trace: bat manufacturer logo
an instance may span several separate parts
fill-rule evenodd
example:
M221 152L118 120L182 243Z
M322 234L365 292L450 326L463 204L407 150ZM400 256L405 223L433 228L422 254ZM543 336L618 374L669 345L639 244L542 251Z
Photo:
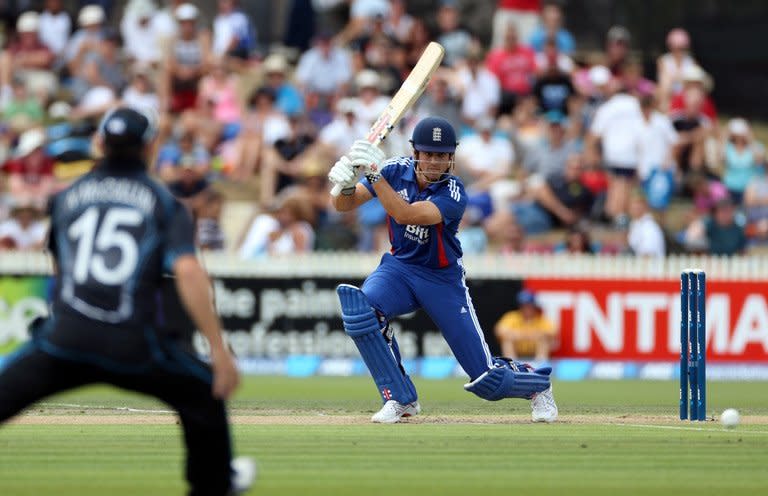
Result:
M439 127L434 127L432 131L432 140L434 141L441 142L441 137L442 129Z

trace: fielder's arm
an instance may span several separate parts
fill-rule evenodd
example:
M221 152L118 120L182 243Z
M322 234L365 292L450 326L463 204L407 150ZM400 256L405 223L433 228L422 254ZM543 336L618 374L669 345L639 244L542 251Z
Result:
M412 203L408 203L398 194L394 190L384 177L373 183L373 187L382 205L387 212L398 224L405 225L422 225L420 226L433 225L442 222L442 214L436 205L430 201L420 201Z

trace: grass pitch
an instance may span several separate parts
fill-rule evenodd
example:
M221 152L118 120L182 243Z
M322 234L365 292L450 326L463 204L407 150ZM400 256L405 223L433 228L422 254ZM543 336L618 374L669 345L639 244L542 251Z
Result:
M694 423L677 421L676 382L597 381L555 384L562 421L552 425L529 424L530 407L523 401L484 402L461 390L461 380L417 381L424 413L407 423L392 426L372 425L367 420L379 406L374 386L367 378L317 378L301 379L248 377L232 405L236 450L257 457L262 475L251 495L391 495L393 491L424 495L464 495L490 492L582 495L649 494L658 495L761 494L768 485L768 402L764 383L709 383L709 413L718 413L728 407L737 407L745 418L736 430L724 430L718 422ZM144 398L98 386L51 398L33 408L16 423L0 428L0 495L181 495L185 491L182 479L182 446L178 427L164 406Z

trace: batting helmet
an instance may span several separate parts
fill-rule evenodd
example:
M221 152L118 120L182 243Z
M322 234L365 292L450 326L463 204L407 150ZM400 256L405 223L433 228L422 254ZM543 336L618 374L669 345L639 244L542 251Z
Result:
M433 152L443 152L454 153L458 144L455 131L451 124L445 119L441 117L429 117L421 120L415 127L410 141L416 151Z
M125 107L119 107L107 113L99 126L99 131L102 136L104 145L109 149L114 151L139 148L151 142L157 133L156 119L151 115L135 108Z

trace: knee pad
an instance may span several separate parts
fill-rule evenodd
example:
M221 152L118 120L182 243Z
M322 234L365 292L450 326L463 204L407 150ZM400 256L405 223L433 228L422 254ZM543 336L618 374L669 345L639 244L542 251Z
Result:
M506 398L516 398L531 399L534 394L541 392L550 387L550 380L551 368L548 367L534 370L528 365L520 362L494 359L495 366L470 383L464 385L465 390L471 392L484 399L491 401L496 401Z
M386 340L381 331L381 323L376 313L361 290L354 286L343 284L337 287L337 293L340 300L345 331L354 341L375 382L384 402L392 399L404 404L415 402L417 398L415 388L409 377L402 372Z

